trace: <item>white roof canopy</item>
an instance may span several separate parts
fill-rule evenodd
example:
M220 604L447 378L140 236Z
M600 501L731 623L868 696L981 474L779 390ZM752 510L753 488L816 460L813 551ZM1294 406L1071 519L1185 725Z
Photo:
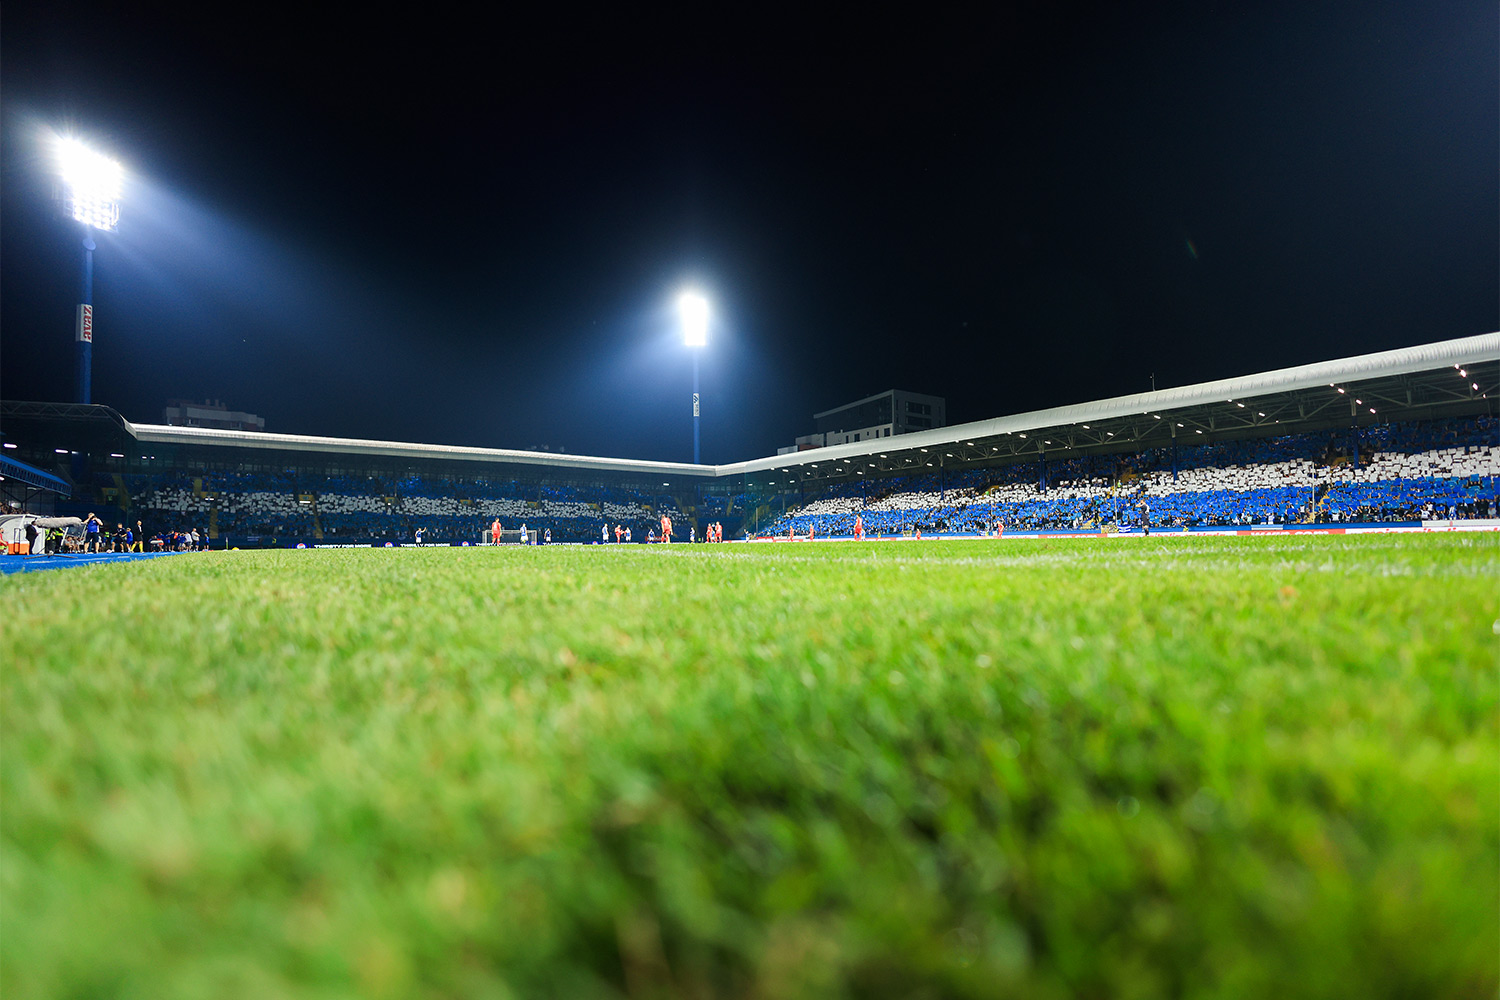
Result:
M1491 333L1179 387L1063 406L857 443L716 466L511 450L143 424L126 424L141 443L226 446L253 449L519 464L597 472L656 474L709 479L807 465L892 451L942 447L981 438L1099 422L1135 415L1162 413L1211 404L1248 400L1335 384L1345 384L1500 361L1500 333Z

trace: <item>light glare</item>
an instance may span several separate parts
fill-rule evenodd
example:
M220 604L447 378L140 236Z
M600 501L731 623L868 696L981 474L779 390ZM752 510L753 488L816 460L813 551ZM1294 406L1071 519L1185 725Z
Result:
M66 191L63 199L67 212L73 219L97 229L113 231L118 224L120 199L123 182L123 169L119 163L88 148L75 139L58 138L56 152L59 171Z
M709 320L709 304L703 296L695 292L688 291L682 293L678 299L678 309L682 325L685 345L691 347L701 347L706 345L707 332Z

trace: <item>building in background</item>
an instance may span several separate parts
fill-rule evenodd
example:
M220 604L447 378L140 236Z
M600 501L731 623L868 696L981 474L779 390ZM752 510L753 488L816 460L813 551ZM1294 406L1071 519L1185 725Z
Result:
M946 426L945 398L892 389L839 407L813 414L815 432L797 438L794 446L778 449L778 454L786 454L818 447L859 442Z
M168 406L163 410L164 423L170 426L186 426L218 429L260 431L265 431L265 419L249 412L231 411L219 400L199 402L183 400L168 400Z

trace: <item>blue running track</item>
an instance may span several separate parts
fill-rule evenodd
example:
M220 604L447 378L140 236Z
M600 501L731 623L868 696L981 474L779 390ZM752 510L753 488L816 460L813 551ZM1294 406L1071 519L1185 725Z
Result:
M0 573L7 575L45 570L152 559L180 553L100 553L92 554L17 556L0 556Z

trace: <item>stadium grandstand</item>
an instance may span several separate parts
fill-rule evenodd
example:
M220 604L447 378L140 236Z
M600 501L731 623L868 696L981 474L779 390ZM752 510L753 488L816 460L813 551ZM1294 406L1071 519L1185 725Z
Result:
M1500 460L1500 332L1273 371L717 466L129 422L105 406L16 402L0 403L5 455L67 484L51 496L58 515L97 510L106 522L143 523L146 531L200 529L218 546L361 545L409 542L420 527L426 542L478 543L497 518L504 528L550 529L555 542L596 542L605 527L628 526L637 542L667 513L685 541L689 528L720 522L729 538L848 535L857 516L871 535L1013 531L1076 531L1379 522L1494 517Z

